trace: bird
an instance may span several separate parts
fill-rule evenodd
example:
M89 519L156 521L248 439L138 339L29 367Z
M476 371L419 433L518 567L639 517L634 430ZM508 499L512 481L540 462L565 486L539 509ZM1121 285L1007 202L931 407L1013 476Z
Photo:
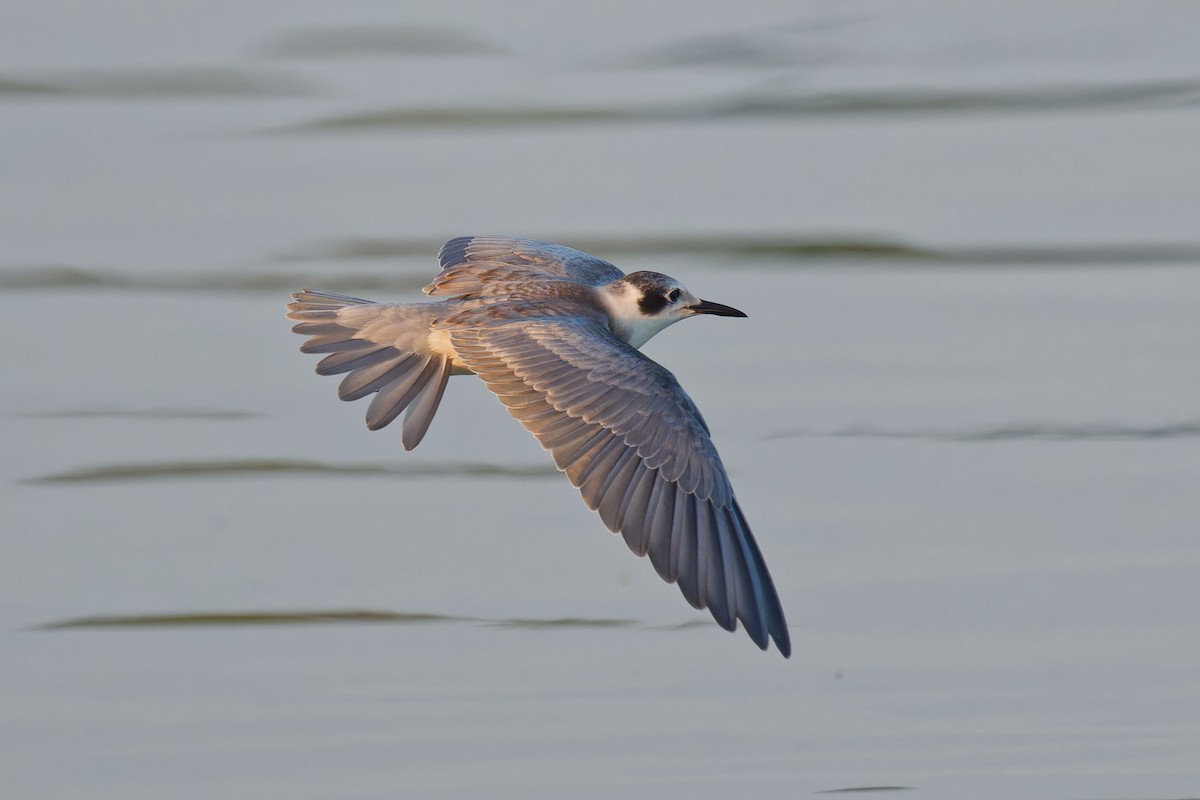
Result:
M525 238L484 235L452 238L439 249L439 272L423 290L433 301L391 305L308 288L293 294L286 311L295 332L309 337L299 350L324 356L315 369L319 375L343 375L337 394L348 402L374 395L365 411L368 429L382 429L406 411L400 438L405 449L414 449L425 436L451 376L475 374L542 446L612 533L620 533L633 553L648 557L661 579L677 585L693 608L707 608L721 628L734 632L740 622L757 647L767 651L771 639L782 656L790 657L790 639L778 594L699 410L671 372L639 351L649 339L675 322L698 315L747 317L734 307L699 299L675 278L648 270L626 274L606 260L567 246Z

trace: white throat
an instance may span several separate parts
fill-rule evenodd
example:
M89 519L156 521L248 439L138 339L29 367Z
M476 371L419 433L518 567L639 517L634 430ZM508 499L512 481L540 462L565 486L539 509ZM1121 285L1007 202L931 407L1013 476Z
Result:
M655 335L681 318L666 311L654 316L646 316L639 307L641 291L629 284L622 283L608 285L599 289L598 294L610 320L610 325L614 332L637 350Z

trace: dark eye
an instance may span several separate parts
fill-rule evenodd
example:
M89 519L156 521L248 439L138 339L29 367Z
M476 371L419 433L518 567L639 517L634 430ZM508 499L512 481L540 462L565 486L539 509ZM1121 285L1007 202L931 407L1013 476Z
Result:
M670 303L674 303L680 298L681 294L680 289L676 288L670 291L667 295L667 298Z

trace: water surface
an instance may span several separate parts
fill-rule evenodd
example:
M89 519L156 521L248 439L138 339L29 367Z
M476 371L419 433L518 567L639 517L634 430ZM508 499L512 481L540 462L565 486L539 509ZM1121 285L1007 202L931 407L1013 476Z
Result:
M0 509L0 779L14 798L664 797L1176 798L1200 796L1200 405L1200 106L1199 10L1188 3L754 4L362 3L333 12L286 3L176 3L155 13L65 0L0 11L0 356ZM747 310L749 320L696 320L662 333L645 350L673 370L704 412L777 583L791 626L791 660L721 631L612 537L479 381L456 377L424 443L406 454L395 431L367 432L361 404L341 404L282 316L288 292L308 285L396 301L418 297L442 239L469 232L505 232L566 241L633 268L671 272L700 295Z

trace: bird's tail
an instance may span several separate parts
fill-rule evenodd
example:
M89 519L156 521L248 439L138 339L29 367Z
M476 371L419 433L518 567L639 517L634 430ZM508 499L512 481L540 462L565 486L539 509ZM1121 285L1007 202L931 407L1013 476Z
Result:
M384 427L407 409L402 432L402 443L410 451L422 440L436 412L450 374L451 364L444 355L416 351L421 348L406 345L413 337L413 323L406 319L406 307L372 302L367 300L314 290L305 290L294 294L286 316L297 323L291 330L311 337L300 347L303 352L328 354L317 364L316 373L324 375L347 373L338 390L339 398L350 401L375 393L366 413L367 426L373 430Z

